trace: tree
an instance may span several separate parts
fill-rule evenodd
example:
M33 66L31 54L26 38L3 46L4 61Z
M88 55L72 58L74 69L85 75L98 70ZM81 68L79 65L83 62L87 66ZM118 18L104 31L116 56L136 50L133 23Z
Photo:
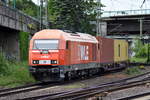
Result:
M89 21L96 20L96 13L95 9L97 5L97 3L92 0L49 0L49 18L52 24L52 28L57 28L70 30L75 31L90 33L92 33L93 26L89 23L91 22Z
M56 28L70 30L78 32L90 33L94 35L95 35L93 31L92 30L97 27L94 27L96 26L90 24L90 21L96 21L96 8L98 4L95 0L48 0L48 16L51 23L51 24L50 28ZM16 8L22 11L28 15L39 18L38 17L39 10L39 6L35 5L32 1L33 0L16 0ZM13 4L12 0L11 1L11 5Z
M137 39L135 39L134 45L135 44L133 48L132 49L135 53L135 57L139 58L142 57L143 57L143 58L147 56L149 54L147 53L148 51L147 52L148 44L143 44L141 40Z
M28 15L32 16L33 17L37 17L37 9L39 9L39 7L35 4L34 4L32 0L16 0L16 9L18 9L27 14ZM11 0L10 3L10 5L13 5L13 0Z

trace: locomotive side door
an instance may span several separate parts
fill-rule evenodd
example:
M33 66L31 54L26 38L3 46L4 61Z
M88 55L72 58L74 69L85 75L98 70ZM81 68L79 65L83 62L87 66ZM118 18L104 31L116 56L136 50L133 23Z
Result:
M70 42L72 41L66 41L66 58L65 56L66 60L66 64L69 65L70 65L70 54L71 52L70 47L71 49L70 45L71 43Z

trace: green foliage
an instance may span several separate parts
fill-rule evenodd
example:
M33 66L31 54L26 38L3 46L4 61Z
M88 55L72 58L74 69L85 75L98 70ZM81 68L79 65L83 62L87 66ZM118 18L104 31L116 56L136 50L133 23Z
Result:
M96 33L91 30L96 29L96 26L90 24L90 21L96 21L96 14L97 16L96 6L99 4L93 0L48 0L48 16L51 23L51 24L50 28L56 28L69 30L81 32L90 33L94 35ZM39 18L39 6L34 4L32 0L16 0L16 8L22 11L28 15ZM11 0L10 5L13 5L13 1ZM43 10L43 14L45 13ZM45 7L42 8L45 9ZM45 17L44 14L43 17ZM101 6L103 6L102 4Z
M37 29L36 25L34 24L29 24L27 25L29 29Z
M93 33L92 30L94 26L93 27L90 23L90 21L95 21L96 15L95 8L97 5L97 3L92 0L49 0L49 18L52 24L53 28L67 29L68 30L76 31L89 33Z
M141 73L140 68L138 67L129 67L131 68L127 68L125 71L126 74L131 75L136 75Z
M142 40L136 39L135 42L135 47L131 49L135 52L135 57L139 58L143 57L141 58L147 57L148 52L147 49L148 48L148 44L144 44L140 41Z
M0 52L0 76L5 75L9 74L8 73L8 68L9 64L7 60L5 59L4 54Z
M140 65L139 68L141 69L145 69L145 66L144 65Z
M130 57L130 62L137 62L146 63L147 59L146 57L132 57L131 59Z
M20 51L20 56L21 60L25 61L24 60L26 61L28 58L28 53L29 39L29 33L25 32L20 32L19 35Z
M17 63L13 63L6 60L2 53L0 53L0 86L8 86L12 87L20 85L29 83L34 82L36 81L30 76L27 65L27 62Z
M37 10L39 7L38 6L34 4L32 0L16 0L16 8L31 16L33 17L37 17ZM10 3L10 5L13 5L13 0L11 0Z
M137 52L135 56L138 57L147 57L147 45L143 45L139 51Z

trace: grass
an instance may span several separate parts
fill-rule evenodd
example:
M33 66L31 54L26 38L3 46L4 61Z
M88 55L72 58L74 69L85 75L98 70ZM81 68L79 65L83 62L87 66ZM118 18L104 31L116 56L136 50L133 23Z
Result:
M130 57L130 62L135 62L146 63L147 62L147 58L142 58L132 57L131 59Z
M141 69L144 69L142 68L144 67L141 68L141 66L136 66L138 67L131 67L126 69L125 72L127 75L135 75L142 74Z
M31 75L29 74L27 62L23 61L25 62L11 62L5 59L2 53L0 53L0 87L13 87L26 84L35 82L35 81Z

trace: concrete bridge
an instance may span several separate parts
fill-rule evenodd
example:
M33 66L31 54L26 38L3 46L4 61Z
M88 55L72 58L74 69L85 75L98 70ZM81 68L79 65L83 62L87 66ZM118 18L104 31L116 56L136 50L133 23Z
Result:
M115 38L115 37L126 38L130 37L131 38L136 38L138 36L143 37L144 35L144 37L148 35L150 35L150 9L140 9L138 10L132 10L116 11L109 11L103 12L102 17L102 21L107 28L104 28L107 30L103 30L108 34L106 35L111 36Z
M35 32L40 30L40 22L38 20L23 13L22 12L12 8L5 5L1 2L0 3L0 51L4 52L6 55L7 56L17 59L19 59L20 55L19 46L19 33L20 31L27 32L31 33L32 34Z
M38 30L39 30L40 22L36 19L30 16L29 16L18 10L4 5L4 4L0 2L0 25L3 27L8 28L19 31L29 32L32 33L30 32L34 32Z
M115 11L104 11L102 15L101 22L99 26L99 27L101 30L101 35L104 36L111 38L119 39L123 39L128 40L129 44L129 47L132 47L132 43L134 43L134 40L138 38L142 40L143 42L150 43L150 13L150 9L139 9L137 10L133 10ZM129 49L131 56L132 54L132 50Z

